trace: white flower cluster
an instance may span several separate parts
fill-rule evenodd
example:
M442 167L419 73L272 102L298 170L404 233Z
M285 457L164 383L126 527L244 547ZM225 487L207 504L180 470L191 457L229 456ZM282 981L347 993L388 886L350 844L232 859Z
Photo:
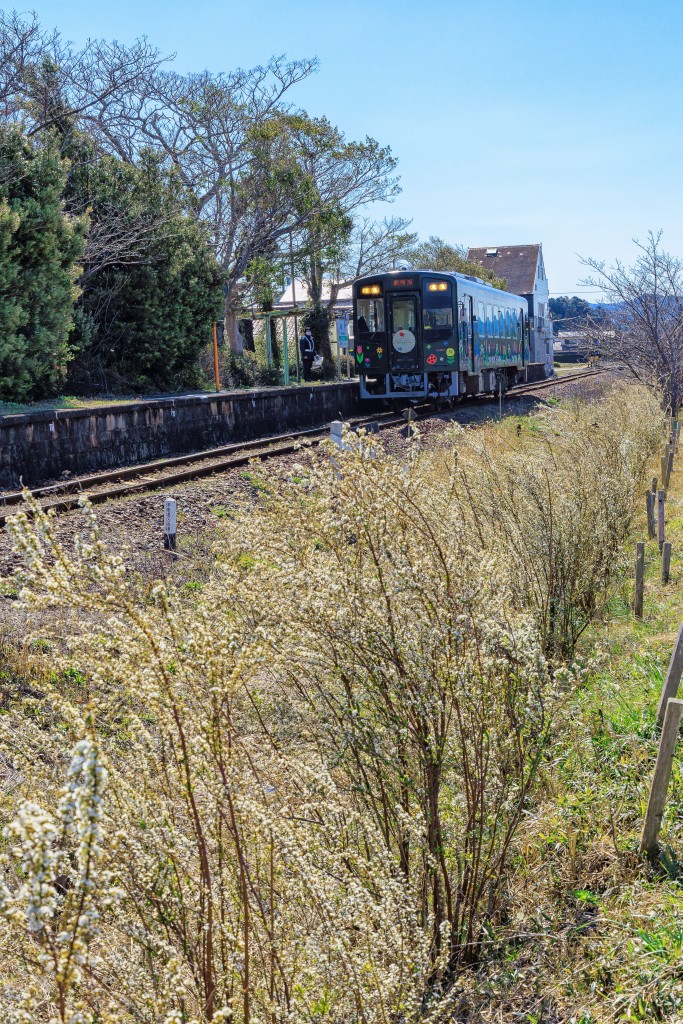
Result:
M57 543L51 519L34 508L35 522L17 520L13 534L26 559L26 602L78 610L82 629L51 651L49 695L39 725L17 719L38 750L48 734L50 758L23 757L36 771L35 800L19 805L5 832L8 845L0 905L18 965L0 959L16 976L15 1020L65 1024L205 1024L226 1019L241 1024L396 1024L435 1024L457 1018L462 966L474 960L495 930L509 861L522 829L558 705L579 676L558 664L556 640L570 638L592 606L580 602L610 581L610 558L591 555L589 580L575 554L599 533L610 556L618 547L626 501L648 448L648 433L635 412L608 408L599 423L558 415L537 427L538 459L523 456L515 434L459 431L433 452L414 442L406 462L384 454L378 441L348 436L333 473L325 459L298 467L296 477L267 481L267 499L234 512L229 530L219 534L205 584L188 599L170 584L140 585L104 547L89 509L85 514L91 533L71 554ZM67 735L72 752L65 787L54 797L53 766L61 762ZM89 709L68 688L74 665L87 680ZM578 451L591 486L571 493ZM553 515L575 512L572 522L544 518L543 494ZM609 481L597 487L598 469L608 466ZM613 445L615 429L631 441Z
M52 983L63 1021L72 1024L85 1024L90 1019L79 1004L79 992L99 917L96 900L106 895L111 904L111 874L99 872L103 858L102 801L107 775L96 743L87 737L76 744L67 773L67 781L54 816L34 802L23 802L15 817L3 830L11 851L2 858L6 871L14 870L19 880L13 890L5 881L0 886L0 913L38 942L38 960ZM24 998L21 1013L27 1013L32 1000ZM41 1001L42 993L36 991L36 998Z

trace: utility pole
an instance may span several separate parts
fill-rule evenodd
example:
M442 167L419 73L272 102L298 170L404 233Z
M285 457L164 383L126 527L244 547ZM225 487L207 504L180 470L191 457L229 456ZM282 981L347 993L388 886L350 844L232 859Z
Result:
M293 252L292 231L290 228L289 235L290 269L292 284L292 297L293 309L296 310L295 284L294 267ZM300 384L299 344L298 343L298 317L294 311L295 340L296 364L297 384Z

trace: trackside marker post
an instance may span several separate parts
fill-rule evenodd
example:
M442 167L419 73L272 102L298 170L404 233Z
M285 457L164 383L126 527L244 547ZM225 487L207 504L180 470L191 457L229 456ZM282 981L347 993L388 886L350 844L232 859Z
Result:
M661 726L668 700L676 697L683 672L683 622L679 629L664 684L657 712L657 724Z
M176 551L177 516L177 511L176 500L172 498L168 498L164 500L164 546L165 550Z
M413 423L416 418L414 410L412 408L402 411L402 416L406 422L406 426L400 432L405 439L410 439L413 435Z
M683 713L683 701L671 697L667 702L664 720L646 814L641 837L640 852L649 856L656 854L658 847L658 838L665 806L666 798L679 732L681 717Z
M643 615L644 566L645 546L644 542L638 542L636 546L636 572L635 587L634 614L636 618L642 619Z
M343 443L343 422L339 420L337 421L332 421L330 425L330 439L335 446L340 450L348 450L348 446ZM333 454L330 459L335 478L339 480L342 478L342 474L340 465L336 458Z

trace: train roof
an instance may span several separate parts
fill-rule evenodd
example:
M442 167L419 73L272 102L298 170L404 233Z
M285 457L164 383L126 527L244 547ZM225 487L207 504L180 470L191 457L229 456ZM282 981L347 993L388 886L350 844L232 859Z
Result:
M393 270L364 275L354 280L354 287L361 282L376 280L380 278L389 278L395 275L405 276L409 274L427 274L431 276L440 276L473 283L491 293L500 294L519 300L522 305L526 305L526 300L522 295L497 288L489 282L481 278L456 271L437 271L426 268L411 268L404 270Z

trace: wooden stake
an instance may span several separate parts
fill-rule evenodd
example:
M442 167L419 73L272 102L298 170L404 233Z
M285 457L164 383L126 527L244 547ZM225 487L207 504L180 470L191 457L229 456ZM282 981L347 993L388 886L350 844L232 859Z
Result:
M641 834L640 853L652 856L658 851L658 838L664 811L669 781L678 738L681 716L683 712L683 701L676 699L668 699L664 721L643 829Z
M638 542L636 546L636 561L635 584L634 613L635 618L642 619L643 615L644 572L644 568L645 546L644 542Z
M652 477L651 489L652 492L656 497L658 479L657 477Z
M663 584L669 583L671 552L671 542L664 542L662 549L661 572L661 580Z
M666 473L668 461L667 453L661 456L661 478L662 488L666 489Z
M666 485L667 490L670 484L670 480L673 469L674 457L674 452L671 448L667 460L667 472Z
M648 531L648 539L654 539L656 535L655 518L655 496L652 491L646 491L646 507Z
M658 538L660 550L661 551L664 541L664 511L665 491L661 489L657 493L657 511L658 533Z
M676 697L683 672L683 623L681 623L669 664L657 712L657 724L661 725L663 720L667 702L671 699Z

